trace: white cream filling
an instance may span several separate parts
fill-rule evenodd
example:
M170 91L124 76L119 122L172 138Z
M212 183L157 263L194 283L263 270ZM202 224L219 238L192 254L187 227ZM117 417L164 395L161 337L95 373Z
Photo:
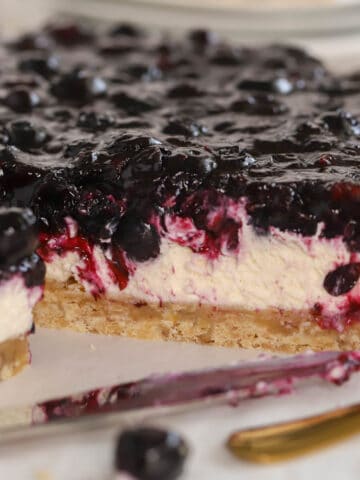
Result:
M32 310L34 306L40 299L42 295L42 287L37 287L27 288L23 279L20 275L16 275L9 280L0 283L0 309L1 313L0 326L0 343L5 341L22 335L28 332L32 328L33 319Z
M313 307L316 302L324 305L328 313L339 313L345 304L344 296L336 297L329 295L323 287L323 282L327 273L337 267L350 261L350 254L341 239L324 239L317 236L307 238L291 233L284 233L274 229L267 235L261 236L255 233L252 227L244 223L240 235L240 247L237 253L223 251L219 257L212 260L199 253L194 253L190 248L180 245L172 239L162 239L160 256L152 260L136 264L135 272L131 274L126 288L120 291L109 270L102 250L96 246L94 250L94 256L97 266L97 271L106 289L107 296L120 299L126 295L142 301L159 303L170 302L204 304L247 309L264 309L273 307L283 309L307 309ZM78 253L72 252L61 257L57 256L47 267L47 278L63 282L72 276L82 283L76 269L81 263ZM85 288L90 292L92 286L84 284Z

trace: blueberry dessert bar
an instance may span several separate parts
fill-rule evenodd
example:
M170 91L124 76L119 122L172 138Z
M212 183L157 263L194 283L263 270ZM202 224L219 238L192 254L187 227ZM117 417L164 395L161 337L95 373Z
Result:
M35 304L41 299L43 292L45 269L43 262L35 252L38 242L38 235L35 227L36 219L30 210L15 208L8 208L0 207L0 309L1 313L0 326L0 380L6 379L20 371L23 367L29 363L30 357L27 339L27 334L33 329L33 318L32 311Z
M0 105L1 205L31 208L38 219L39 253L47 268L44 300L34 309L38 325L144 338L177 340L288 351L360 348L360 123L360 73L339 77L328 71L323 64L299 48L278 45L256 48L230 46L208 31L196 30L179 40L158 33L150 34L132 25L120 24L98 33L76 24L52 25L4 44L1 48Z

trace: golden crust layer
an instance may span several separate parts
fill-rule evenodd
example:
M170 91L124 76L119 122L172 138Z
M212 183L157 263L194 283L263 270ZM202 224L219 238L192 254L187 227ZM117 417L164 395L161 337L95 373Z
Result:
M66 284L48 281L46 285L44 299L34 308L35 322L41 326L56 328L68 328L81 332L90 332L147 339L173 340L223 346L233 346L276 351L295 352L311 349L316 351L327 350L343 350L360 349L360 324L355 324L341 333L334 330L324 330L318 326L312 314L307 311L294 312L273 310L255 311L246 311L230 310L192 305L177 305L169 304L161 306L121 301L114 301L104 298L96 300L84 291L78 283L71 281Z
M27 337L21 337L19 338L13 339L0 343L0 380L4 380L20 372L25 366L29 364L30 360L30 354Z

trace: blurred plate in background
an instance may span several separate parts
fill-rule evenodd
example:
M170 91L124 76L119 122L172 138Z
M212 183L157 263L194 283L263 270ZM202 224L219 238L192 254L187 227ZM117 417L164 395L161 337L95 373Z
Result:
M96 23L108 21L125 21L138 22L150 29L170 31L174 34L193 28L205 27L219 32L222 36L238 42L250 44L256 43L283 42L295 43L308 49L314 54L324 59L331 68L341 71L352 69L360 69L360 0L132 0L26 0L0 0L1 33L8 36L34 28L48 20L61 18L60 14L73 15L90 20Z
M352 33L358 33L360 29L360 0L339 1L331 0L293 0L289 2L284 0L171 0L65 0L58 4L69 11L79 11L86 12L89 16L113 19L116 14L122 14L134 20L177 29L205 25L239 38L258 40L303 37L321 37L325 35L348 35Z
M191 8L207 8L236 10L267 10L277 9L278 11L282 10L307 9L321 8L334 9L341 8L344 6L352 6L360 4L359 0L275 0L204 0L140 0L144 3L154 4L162 6L182 7Z
M321 56L332 66L339 70L347 70L351 68L360 68L360 0L354 0L270 0L117 0L64 0L59 3L59 9L66 13L76 14L94 19L113 20L124 20L143 23L150 28L170 30L174 32L180 32L186 29L205 27L216 31L225 37L236 41L252 43L285 42L297 43L307 48L315 54Z

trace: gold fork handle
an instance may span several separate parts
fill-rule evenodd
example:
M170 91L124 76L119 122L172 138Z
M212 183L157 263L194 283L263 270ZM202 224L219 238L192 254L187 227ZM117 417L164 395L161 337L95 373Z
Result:
M236 456L244 460L259 463L270 463L296 457L335 443L360 432L360 405L352 406L331 411L324 414L289 422L276 424L264 427L260 427L234 432L228 439L227 446Z

